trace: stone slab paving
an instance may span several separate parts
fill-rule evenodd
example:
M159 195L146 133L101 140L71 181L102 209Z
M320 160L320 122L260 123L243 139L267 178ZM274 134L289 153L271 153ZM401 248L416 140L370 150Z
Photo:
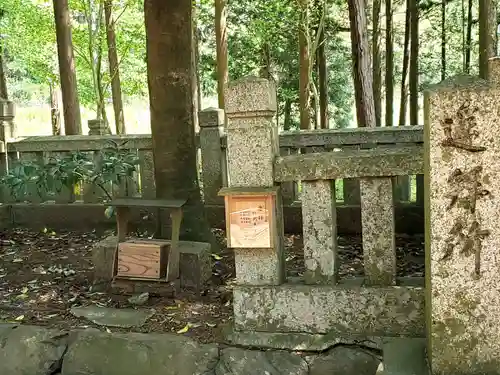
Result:
M426 339L414 338L388 338L384 340L383 349L384 375L430 375L428 368L426 357Z
M153 311L146 310L124 309L117 309L94 306L89 306L85 307L76 307L71 309L70 312L75 316L81 318L85 318L100 326L126 328L139 327L146 323L146 321L154 315Z
M381 351L376 349L350 343L337 344L326 350L317 353L296 351L247 349L215 344L202 344L182 335L168 334L108 333L94 329L78 330L66 332L31 326L0 325L0 374L17 375L151 375L155 374L168 375L344 375L428 375L420 371L422 364L414 361L422 357L424 341L384 341L384 351L389 350L389 353L384 353L384 372L377 372L381 364ZM417 371L407 371L408 367L396 367L391 361L399 359L413 365Z

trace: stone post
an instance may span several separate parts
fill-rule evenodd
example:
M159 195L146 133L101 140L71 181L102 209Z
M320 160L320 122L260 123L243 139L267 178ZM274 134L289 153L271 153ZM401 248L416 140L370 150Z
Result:
M104 120L100 119L96 119L92 120L88 120L88 126L89 130L88 135L108 135L110 134L109 129Z
M500 367L500 291L500 169L497 164L500 159L500 145L498 141L500 130L500 114L498 107L499 87L478 78L462 76L445 81L425 93L425 178L426 252L427 302L428 351L433 375L462 374L498 374ZM491 75L492 81L499 82L499 61L495 59L492 63Z
M221 134L224 124L224 110L216 108L208 108L199 112L200 138L200 143L202 163L202 172L201 172L203 187L203 193L205 204L223 204L223 198L217 195L223 185L222 170L223 155L221 145Z
M275 186L273 169L276 156L279 155L278 130L273 118L276 112L276 89L274 84L268 80L252 77L230 83L226 89L225 94L226 99L225 108L228 120L227 129L227 145L228 185L231 189L235 187L256 188L269 188ZM236 276L239 284L252 285L278 285L284 281L283 237L283 224L282 199L279 190L276 197L276 218L275 227L270 231L277 236L274 247L269 249L235 249Z
M6 140L10 139L9 128L9 122L11 125L15 114L15 108L13 102L6 100L0 99L0 176L3 176L8 170L8 161L9 161L6 144ZM0 187L0 202L4 202L9 199L9 195L7 191L4 187Z

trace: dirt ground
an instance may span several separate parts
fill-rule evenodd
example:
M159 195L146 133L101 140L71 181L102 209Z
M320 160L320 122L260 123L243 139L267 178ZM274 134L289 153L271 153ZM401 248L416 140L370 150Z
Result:
M207 289L200 293L182 291L175 299L151 297L138 309L153 309L154 315L141 327L130 329L108 328L95 325L87 320L74 317L69 311L72 307L94 305L115 308L135 307L128 301L130 295L122 295L99 293L92 290L92 276L91 249L93 244L111 233L87 232L55 232L45 227L39 232L16 229L0 232L0 322L12 322L46 326L63 329L94 327L101 330L114 331L161 332L177 333L192 337L202 342L220 341L223 327L232 320L231 287L234 280L234 257L232 252L225 247L224 231L214 230L223 250L218 254L212 254L213 264L213 275ZM422 237L397 237L398 276L424 276L424 246ZM340 278L363 276L361 237L340 237L339 242ZM285 240L287 269L288 276L301 276L304 268L302 238L297 235L287 235Z

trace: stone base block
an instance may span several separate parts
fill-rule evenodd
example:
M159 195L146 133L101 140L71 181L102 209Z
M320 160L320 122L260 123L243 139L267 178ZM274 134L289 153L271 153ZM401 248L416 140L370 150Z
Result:
M180 241L180 284L181 288L190 288L198 290L202 289L204 285L211 275L211 260L210 255L211 247L209 243L204 243L185 241ZM117 244L117 236L109 236L94 245L92 253L94 268L94 284L97 287L107 287L112 279L112 268L114 260L114 254ZM144 283L134 283L140 285L136 288L140 289Z
M116 278L111 284L111 292L117 294L135 294L148 293L151 295L170 298L175 298L180 288L180 284L179 280L168 282L150 281L136 280L120 279Z
M268 332L300 332L316 334L337 333L341 335L351 334L375 336L392 336L425 337L424 300L424 287L368 287L352 285L315 286L286 284L279 286L237 286L233 289L234 309L234 322L236 330L242 331L246 330Z
M0 229L5 229L12 225L11 224L10 211L10 207L6 205L4 205L0 203Z
M337 345L355 345L381 351L383 344L383 338L375 336L370 337L362 335L340 335L335 332L330 332L326 334L314 334L294 332L290 333L262 332L250 331L236 331L231 325L225 328L224 339L228 345L232 345L251 348L259 348L315 352L322 352Z

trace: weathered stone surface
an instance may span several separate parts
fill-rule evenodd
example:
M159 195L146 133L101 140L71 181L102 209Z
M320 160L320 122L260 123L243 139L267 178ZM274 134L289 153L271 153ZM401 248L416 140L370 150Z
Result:
M275 112L277 108L276 99L276 85L271 81L266 79L255 77L244 77L244 78L231 82L227 86L225 90L225 109L228 117L233 117L244 113L245 115L258 113L258 115L262 112Z
M19 326L13 329L7 330L0 329L0 374L11 375L51 375L55 373L56 369L60 368L60 362L67 348L66 336L59 331L30 326Z
M205 283L211 276L211 257L210 259L211 248L210 244L197 242L183 241L179 242L180 259L179 266L181 287L201 289ZM94 268L94 284L108 284L112 279L112 267L114 260L114 254L117 244L117 236L108 236L93 247L92 252Z
M424 335L424 289L416 287L385 287L373 288L354 286L310 286L289 284L275 287L248 287L238 286L233 289L235 324L236 330L248 330L274 332L293 332L324 333L331 332L360 334L374 336L395 335L420 337Z
M302 193L301 197L302 205L305 269L304 277L307 284L322 284L335 283L337 275L338 266L337 261L337 233L335 199L335 182L330 180L320 180L316 181L304 181L302 185Z
M215 369L215 375L234 375L232 374L245 375L263 374L270 375L308 375L308 364L298 355L291 353L279 351L268 351L268 352L252 350L246 350L234 348L222 349L220 360Z
M276 90L274 84L265 79L255 78L246 78L229 84L226 90L226 113L228 118L227 131L227 151L228 187L266 188L274 186L273 165L275 156L279 154L278 136L277 127L273 119L276 109ZM283 236L282 214L282 201L281 194L279 191L276 196L275 228L270 229L278 238L274 241L275 246L271 249L235 249L236 278L238 283L250 285L268 285L279 284L284 281L284 265L282 240Z
M153 152L150 150L138 150L139 161L140 171L141 193L141 197L147 199L152 199L156 197L156 192L154 176L154 161Z
M337 147L351 145L370 144L370 145L398 143L419 144L423 144L423 126L418 125L414 126L406 126L388 127L366 128L323 129L315 129L311 131L289 131L280 133L280 147L284 147L301 148L311 146L316 146Z
M228 136L227 157L229 186L257 186L268 187L274 185L273 166L277 146L273 144L276 140L273 127L272 118L267 119L258 117L260 118L239 118L228 122L227 132ZM244 123L244 125L235 125L233 122Z
M426 305L429 310L430 344L430 357L433 374L489 374L498 373L500 366L500 295L497 290L500 283L500 259L498 252L500 245L500 170L496 161L500 158L500 144L497 139L500 128L500 113L498 109L499 89L484 81L470 77L461 77L446 82L426 94L426 166L427 172L426 189L426 221L429 225L426 241L426 255L431 288Z
M380 361L376 356L363 349L339 346L330 350L326 353L317 357L314 361L311 362L309 375L375 375Z
M124 309L117 309L92 306L86 307L73 307L70 311L74 316L86 318L98 325L110 327L119 327L124 328L139 327L143 325L150 317L154 315L153 311L146 310Z
M6 228L10 226L11 225L10 212L9 206L1 204L0 205L0 228ZM2 188L0 188L0 200L2 197Z
M361 335L354 335L350 334L342 336L335 332L324 334L286 333L261 332L251 331L236 331L231 328L226 329L225 338L226 342L233 345L254 348L284 349L298 351L324 351L338 344L357 345L374 349L382 350L382 337L369 337Z
M365 178L360 180L361 196L362 233L363 249L363 257L365 273L365 280L367 285L393 285L396 281L396 261L395 228L393 197L393 187L391 178Z
M94 285L101 287L106 287L113 277L112 271L115 258L115 254L117 246L117 236L108 236L92 246L92 260L94 268Z
M180 271L180 282L182 287L187 288L192 288L198 290L202 289L205 284L211 276L211 246L209 243L193 242L183 241L180 246L180 261L179 265Z
M133 333L125 334L87 333L78 334L77 340L69 348L65 356L62 368L62 375L135 375L142 374L183 375L204 375L211 374L218 358L218 347L212 344L206 345L199 344L182 336Z
M420 174L423 172L423 155L421 147L403 147L394 149L382 149L330 152L284 156L276 158L274 174L275 180L280 182L302 180L337 179L360 177L377 177Z
M218 196L218 192L223 185L223 170L222 165L223 157L220 142L220 135L223 128L215 127L206 127L202 126L200 132L200 141L202 164L202 170L201 174L202 178L204 203L209 204L223 204L223 198Z
M384 340L383 351L383 362L384 364L383 375L430 375L426 358L426 339L391 338L387 338Z

